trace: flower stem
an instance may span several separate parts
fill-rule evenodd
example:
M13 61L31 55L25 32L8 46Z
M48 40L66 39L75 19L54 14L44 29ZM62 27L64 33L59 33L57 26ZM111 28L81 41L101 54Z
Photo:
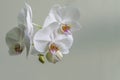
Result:
M43 27L38 24L34 23L33 23L32 24L40 29Z

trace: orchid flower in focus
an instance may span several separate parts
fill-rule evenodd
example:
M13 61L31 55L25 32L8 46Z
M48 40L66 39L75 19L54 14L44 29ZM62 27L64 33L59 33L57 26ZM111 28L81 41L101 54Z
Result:
M32 42L33 29L32 20L32 11L30 6L26 3L25 2L25 7L22 9L18 15L18 26L12 29L12 30L7 33L6 38L6 43L7 43L9 47L9 51L14 50L13 54L16 53L20 53L24 50L23 49L25 45L27 52L27 57L29 53L29 52ZM13 44L14 45L11 44L12 42Z
M54 24L52 24L47 27L38 31L35 35L33 40L35 49L41 53L41 54L46 55L47 60L52 63L55 63L62 60L63 54L67 54L69 53L69 49L71 48L73 42L73 38L72 35L67 36L59 34L57 32L55 28L56 28L56 25ZM39 55L38 53L37 55Z
M71 7L67 6L65 6L61 7L60 5L56 5L54 6L53 6L49 13L49 14L46 19L44 24L43 27L45 27L53 23L57 23L59 27L59 31L64 34L68 35L72 33L72 31L79 30L81 26L79 22L80 14L78 9L76 8Z

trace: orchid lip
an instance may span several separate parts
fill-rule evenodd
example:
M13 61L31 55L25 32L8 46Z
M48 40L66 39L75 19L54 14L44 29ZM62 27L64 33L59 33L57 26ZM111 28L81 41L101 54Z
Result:
M65 35L71 34L71 26L67 24L62 24L60 28L62 33L67 34Z
M54 50L50 50L51 55L52 54L55 54L57 52Z
M17 43L14 48L15 52L17 53L21 53L23 51L23 47L18 43Z
M55 43L51 43L49 46L49 50L51 54L55 54L59 49Z
M64 32L64 34L69 35L71 35L71 31L69 30L68 30Z

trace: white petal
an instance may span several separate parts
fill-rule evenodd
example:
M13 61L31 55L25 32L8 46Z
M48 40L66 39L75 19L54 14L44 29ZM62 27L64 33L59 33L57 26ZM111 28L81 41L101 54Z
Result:
M45 37L44 35L43 36L38 36L41 37L41 39L39 38L39 39L37 39L38 37L36 37L37 36L37 34L34 36L33 42L34 42L34 46L36 50L39 51L40 53L45 53L47 50L48 49L48 45L49 45L49 39L48 39L48 41L47 41L47 37ZM49 37L48 38L49 38ZM42 38L43 38L43 39ZM45 40L44 40L45 39Z
M27 13L26 9L23 8L19 13L18 16L18 24L24 24L25 26L26 22L26 19Z
M58 44L59 42L64 44L66 48L70 49L73 43L73 39L72 35L66 35L58 34L55 39Z
M28 33L31 37L33 33L33 31L32 18L32 12L31 7L27 4L26 3L27 12L26 21L27 19L26 23L27 21L26 25L27 24L26 26L28 30Z
M26 7L28 14L29 12L30 20L32 20L32 10L30 5L26 3L25 4L25 9Z
M51 40L49 34L50 32L51 31L47 30L47 28L43 29L42 29L37 32L36 33L33 40L35 49L40 52L42 53L46 52L47 47L49 43Z
M22 24L26 27L28 28L32 26L29 26L29 24L32 24L32 10L30 6L26 3L25 2L25 7L22 9L18 15L18 24Z
M61 6L59 5L54 5L51 9L49 13L49 16L52 18L54 18L52 19L58 22L61 22L62 20L62 15L63 15L61 11Z
M62 11L61 10L63 22L65 21L63 20L69 20L78 21L80 18L80 13L78 9L76 8L71 7L67 6L65 7L64 7L61 9Z
M38 40L40 41L34 40L34 45L35 49L41 53L46 53L48 49L49 42L47 41L46 41Z
M55 44L59 47L61 53L64 54L68 54L69 53L69 49L64 43L60 42Z
M29 54L30 49L31 45L31 43L30 39L26 34L24 40L25 38L24 42L25 40L26 52L26 56L30 55Z
M47 18L45 20L44 25L43 23L43 28L44 28L53 23L56 23L57 22L53 15L51 15L47 16Z
M53 31L57 29L58 28L58 24L56 23L54 23L50 25L45 28L41 29L37 32L36 33L34 37L34 40L38 40L47 41L51 41L50 35L54 32Z
M35 33L34 38L35 42L37 40L50 41L49 32L50 34L49 30L45 29L43 29L39 30L39 31Z
M22 41L24 36L24 30L23 32L20 28L16 27L14 28L7 33L6 36L6 42L8 46L10 46L17 42Z
M31 39L33 35L33 31L32 18L32 10L30 6L30 4L29 6L26 2L25 5L25 6L21 11L18 16L18 24L20 28L21 26L19 25L23 25L25 27L24 30L25 34Z
M29 37L32 37L34 32L33 27L34 26L30 23L29 25L28 23L28 30L27 30Z
M28 26L25 30L25 34L31 38L33 37L34 30L33 29L33 25L31 23L26 26Z
M62 53L65 54L69 53L69 49L70 49L73 43L73 39L72 35L66 35L68 36L64 35L58 34L55 39L57 41L55 42L60 48Z
M62 21L61 16L61 11L60 13L61 9L61 6L59 5L54 5L51 9L48 16L46 17L43 27L47 27L49 25L53 23L58 23L58 24Z
M50 18L53 18L57 20L58 22L63 23L64 23L64 20L71 20L78 21L80 18L80 13L78 9L76 8L71 7L69 6L65 6L61 7L60 5L55 5L55 7L54 5L50 11L49 15L53 17Z

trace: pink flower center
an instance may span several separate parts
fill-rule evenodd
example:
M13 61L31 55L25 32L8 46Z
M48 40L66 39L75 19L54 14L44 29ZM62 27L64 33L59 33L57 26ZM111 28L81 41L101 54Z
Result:
M69 32L71 28L69 25L65 24L63 24L61 29L62 29L63 32Z
M55 54L59 49L56 45L55 43L52 43L49 48L50 52L53 54Z

